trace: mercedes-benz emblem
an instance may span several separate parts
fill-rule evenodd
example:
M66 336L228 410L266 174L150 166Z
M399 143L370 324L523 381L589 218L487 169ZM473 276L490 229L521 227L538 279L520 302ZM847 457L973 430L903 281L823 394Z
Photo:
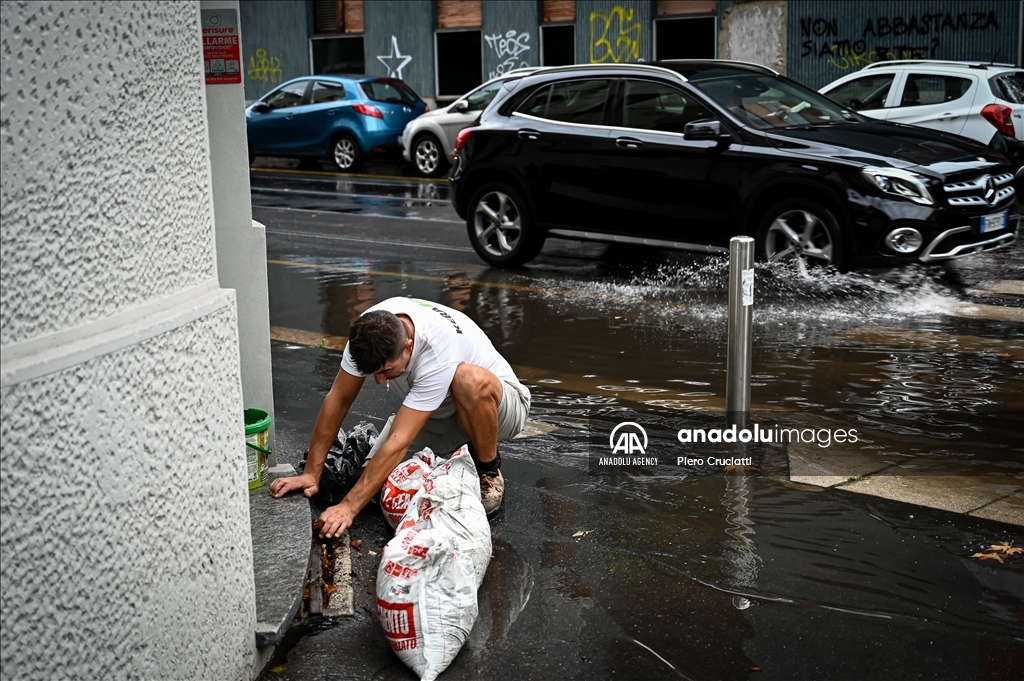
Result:
M996 203L997 193L997 186L993 176L987 176L983 183L984 183L984 199L989 205L993 205Z
M412 110L412 108L408 106L404 106L403 108L405 113L410 113Z

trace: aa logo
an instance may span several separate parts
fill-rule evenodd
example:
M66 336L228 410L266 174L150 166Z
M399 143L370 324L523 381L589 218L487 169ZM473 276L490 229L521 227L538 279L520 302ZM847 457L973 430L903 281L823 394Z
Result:
M622 422L611 431L609 442L613 455L619 453L628 455L637 454L644 454L648 444L647 434L643 427L634 422Z

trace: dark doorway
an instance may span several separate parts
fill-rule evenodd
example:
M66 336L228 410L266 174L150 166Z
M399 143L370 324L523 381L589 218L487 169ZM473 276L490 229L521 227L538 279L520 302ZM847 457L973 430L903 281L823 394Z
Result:
M698 18L664 19L655 22L655 43L657 60L674 59L694 59L715 58L717 37L715 17L696 17Z
M559 25L555 26L541 26L542 44L542 66L548 66L575 65L575 27L571 25Z
M481 33L478 29L470 31L446 32L436 32L437 80L437 96L460 96L482 83L482 46Z

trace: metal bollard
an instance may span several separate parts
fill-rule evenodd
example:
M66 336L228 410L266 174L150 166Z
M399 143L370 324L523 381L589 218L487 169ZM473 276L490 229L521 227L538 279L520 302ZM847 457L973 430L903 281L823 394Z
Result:
M754 238L738 235L730 240L729 300L727 361L726 409L727 425L746 426L749 422L752 355L752 328L754 265Z

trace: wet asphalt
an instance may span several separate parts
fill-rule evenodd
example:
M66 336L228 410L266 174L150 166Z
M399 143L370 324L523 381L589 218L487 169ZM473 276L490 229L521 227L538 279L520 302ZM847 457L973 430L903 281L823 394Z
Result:
M535 398L530 417L558 429L502 447L507 492L504 513L493 523L494 553L480 595L480 617L445 679L1018 679L1024 644L1024 559L1013 553L1002 563L970 557L1000 542L1024 546L1024 528L838 490L788 484L786 451L767 447L756 451L757 469L726 474L665 464L640 473L594 474L592 431L629 419L676 428L682 418L712 428L718 418L712 408L724 395L724 266L708 257L552 241L532 265L515 271L492 270L475 258L442 183L406 177L399 163L378 163L356 178L276 163L252 171L254 218L267 226L272 326L343 337L356 314L391 295L414 295L458 307L477 320L512 364L526 371ZM923 452L942 463L943 473L996 476L1012 485L1024 481L1024 441L1019 433L1022 388L1021 323L955 315L962 304L1020 308L1021 298L982 291L983 282L1024 278L1024 248L939 268L802 278L792 273L758 270L753 402L764 418L825 419L865 430L871 453L897 459ZM261 679L414 679L390 650L375 615L376 557L391 534L379 511L369 507L358 518L351 538L364 540L354 559L356 617L298 620ZM340 360L340 351L276 341L272 344L278 460L297 465ZM346 422L382 422L396 406L386 389L367 384Z

